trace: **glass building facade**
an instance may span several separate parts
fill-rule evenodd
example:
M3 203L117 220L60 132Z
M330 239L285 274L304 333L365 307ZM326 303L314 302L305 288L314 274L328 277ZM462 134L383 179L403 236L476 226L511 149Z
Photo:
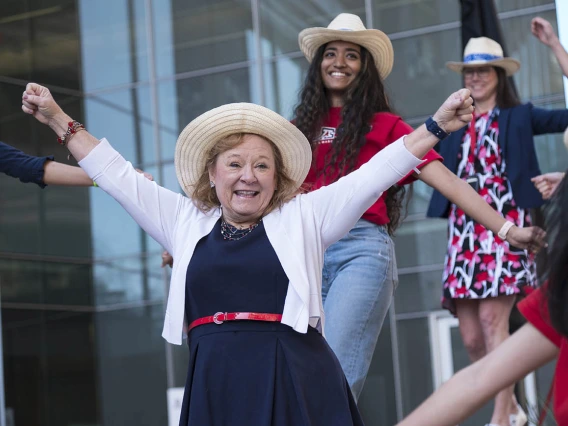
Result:
M340 12L357 13L368 26L384 30L394 42L395 67L385 83L397 112L411 125L421 124L450 93L461 86L461 77L445 68L444 62L461 58L459 0L210 0L205 2L181 0L5 0L0 3L0 139L33 155L55 155L57 160L67 162L67 152L57 144L52 132L21 113L19 104L26 82L33 81L46 85L69 115L80 121L97 137L106 137L133 165L153 174L156 182L178 192L173 160L176 138L183 127L200 113L231 101L260 103L290 118L308 65L297 45L297 33L306 27L325 26ZM160 268L161 247L144 233L114 200L97 188L40 188L0 175L0 274L4 387L8 426L168 425L167 389L183 387L188 357L187 348L167 345L160 335L170 271ZM442 264L446 242L446 222L424 218L431 188L416 182L408 216L395 239L400 280L395 299L378 344L359 407L368 424L393 424L425 399L446 376L468 363L454 320L440 310ZM565 98L561 72L551 52L530 34L530 20L539 14L557 26L555 0L495 0L508 52L522 62L522 70L514 78L522 99L544 108L564 108ZM537 137L538 154L544 172L567 169L568 157L559 135ZM551 373L550 365L525 383L534 403L546 397ZM465 425L485 422L489 418L482 412Z

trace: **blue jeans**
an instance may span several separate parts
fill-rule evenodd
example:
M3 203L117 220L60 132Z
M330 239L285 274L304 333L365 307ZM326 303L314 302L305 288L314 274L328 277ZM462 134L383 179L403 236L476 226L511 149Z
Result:
M376 225L361 218L347 235L327 249L324 260L322 295L326 317L325 334L329 344L338 358L346 376L356 401L362 390L382 325L389 308L398 280L393 241L388 234L386 227Z

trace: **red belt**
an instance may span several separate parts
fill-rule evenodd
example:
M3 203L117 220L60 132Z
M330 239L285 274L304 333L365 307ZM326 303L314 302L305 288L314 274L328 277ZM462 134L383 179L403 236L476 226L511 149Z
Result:
M241 312L229 313L217 312L215 315L203 317L195 320L189 325L188 331L198 326L210 323L221 324L226 321L247 320L261 321L276 322L280 322L282 318L281 314L256 313L250 312Z

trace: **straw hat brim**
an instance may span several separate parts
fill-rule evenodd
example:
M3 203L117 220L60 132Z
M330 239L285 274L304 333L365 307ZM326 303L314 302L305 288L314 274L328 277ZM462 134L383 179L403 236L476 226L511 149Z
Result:
M461 74L464 68L471 68L487 66L493 66L503 68L505 71L507 76L511 76L519 70L521 65L519 61L515 59L511 58L504 58L500 59L492 60L486 61L486 60L467 62L469 63L459 62L447 62L446 67L451 70Z
M175 166L178 182L186 194L191 198L196 184L206 169L207 156L214 145L227 136L238 133L246 133L259 135L274 143L281 153L286 174L295 184L298 189L303 183L311 166L312 154L309 142L300 130L283 117L267 108L258 105L247 103L232 103L213 109L201 115L189 123L183 130L179 136L176 144L175 159Z
M319 47L331 41L344 41L353 43L364 47L371 53L378 71L382 79L385 79L390 73L392 69L394 60L394 54L392 44L390 40L386 34L379 30L371 29L356 31L337 30L319 27L305 29L300 32L298 39L301 50L310 63L311 63Z

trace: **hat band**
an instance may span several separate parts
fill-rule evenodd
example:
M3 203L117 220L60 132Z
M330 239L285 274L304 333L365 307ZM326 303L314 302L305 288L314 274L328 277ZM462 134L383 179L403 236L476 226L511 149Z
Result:
M470 62L483 60L484 61L488 61L501 59L504 57L490 54L478 53L473 53L475 54L470 54L464 57L464 63L468 63Z

